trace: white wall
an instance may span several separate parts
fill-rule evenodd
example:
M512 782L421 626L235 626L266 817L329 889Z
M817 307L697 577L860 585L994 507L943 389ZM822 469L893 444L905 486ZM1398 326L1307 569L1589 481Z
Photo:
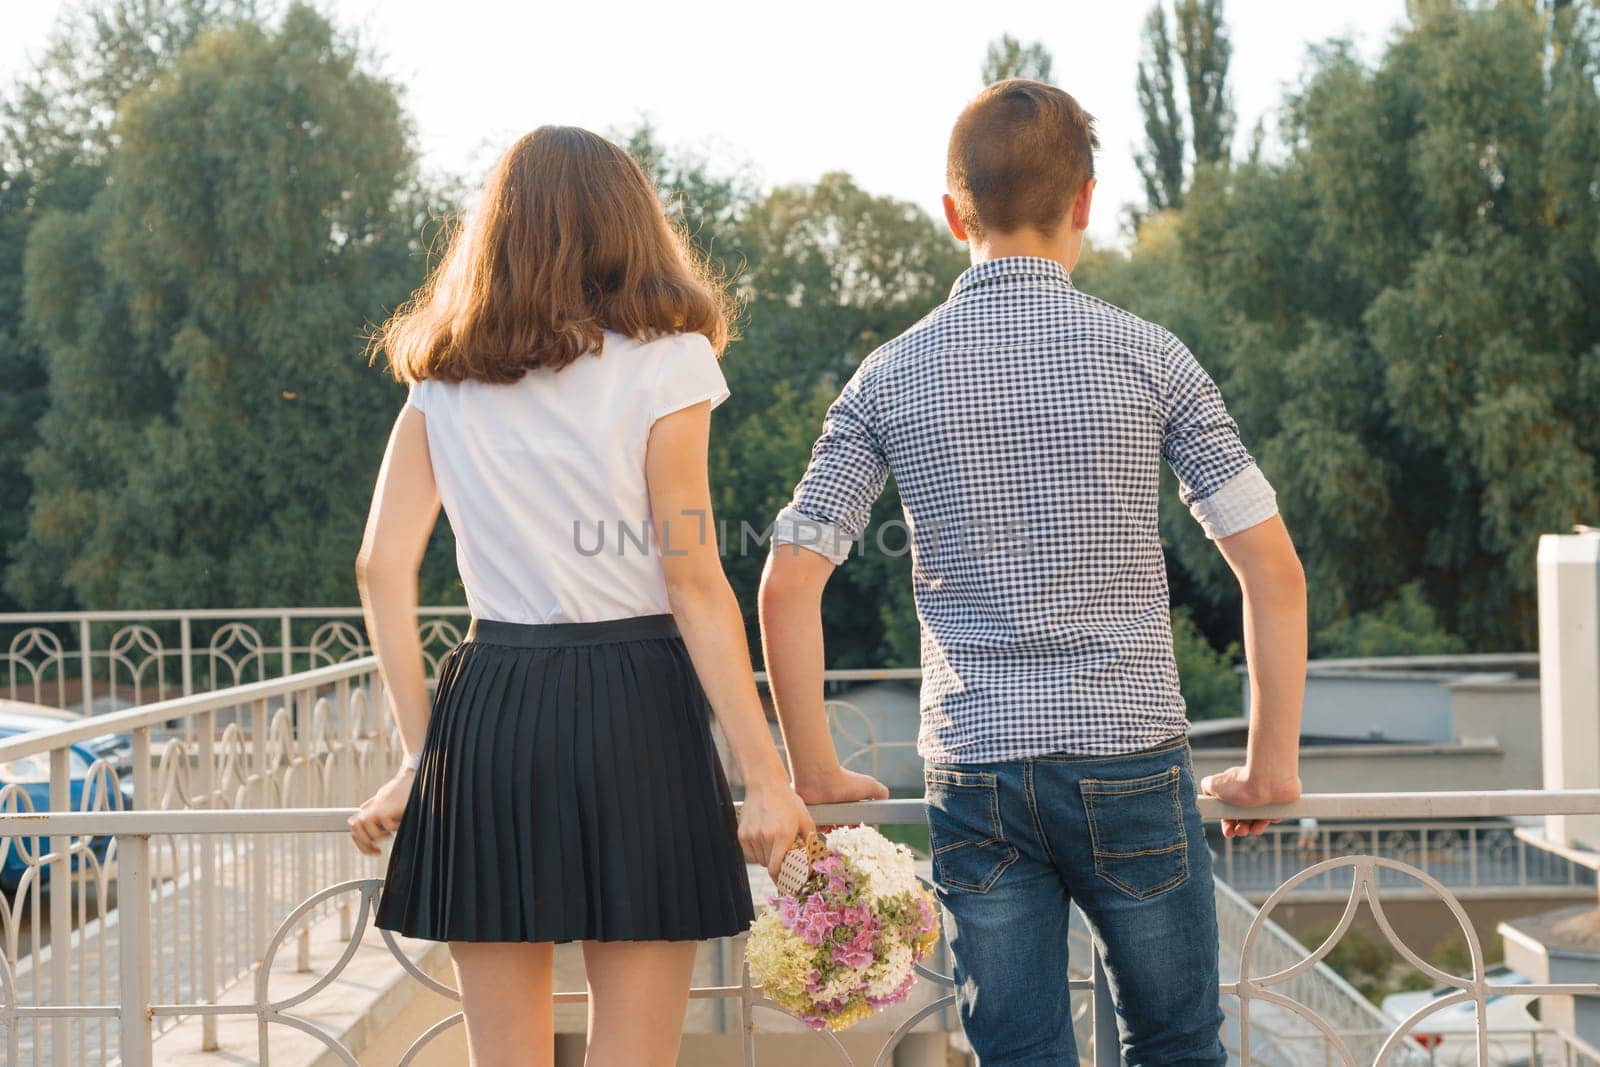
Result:
M1600 788L1600 533L1541 536L1537 558L1541 671L1541 708L1544 786L1549 789ZM1548 816L1546 834L1560 843L1600 848L1600 816Z

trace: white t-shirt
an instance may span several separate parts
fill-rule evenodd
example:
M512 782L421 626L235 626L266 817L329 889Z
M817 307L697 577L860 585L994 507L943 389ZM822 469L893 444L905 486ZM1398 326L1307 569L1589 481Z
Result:
M601 352L582 357L560 371L533 369L515 384L426 380L412 385L407 402L424 413L433 470L442 502L456 538L459 572L473 617L523 623L586 622L670 612L659 554L651 526L645 467L647 437L656 418L704 400L718 405L730 394L709 340L697 333L664 336L642 343L606 330Z

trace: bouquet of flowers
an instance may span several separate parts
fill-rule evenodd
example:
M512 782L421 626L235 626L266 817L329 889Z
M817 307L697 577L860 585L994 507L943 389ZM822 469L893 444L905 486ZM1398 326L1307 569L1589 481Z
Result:
M774 1002L796 1014L812 1028L840 1030L871 1016L877 1009L906 1000L915 979L914 964L923 959L938 941L938 918L932 894L916 879L910 849L890 842L870 826L834 828L825 839L818 834L789 852L778 880L779 891L753 925L745 953L752 980Z

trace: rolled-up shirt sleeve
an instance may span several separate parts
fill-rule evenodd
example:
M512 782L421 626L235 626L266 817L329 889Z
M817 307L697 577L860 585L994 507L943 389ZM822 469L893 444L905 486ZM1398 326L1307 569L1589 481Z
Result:
M1167 365L1166 415L1161 452L1179 479L1179 496L1209 538L1220 539L1253 527L1278 513L1276 494L1239 437L1237 425L1226 409L1219 388L1187 348L1173 336L1166 351Z
M873 430L870 408L863 394L862 375L858 370L831 405L824 419L823 431L812 448L809 464L789 503L778 513L772 533L772 545L790 544L817 552L837 565L847 558L855 542L865 534L873 504L882 491L890 471L879 439Z

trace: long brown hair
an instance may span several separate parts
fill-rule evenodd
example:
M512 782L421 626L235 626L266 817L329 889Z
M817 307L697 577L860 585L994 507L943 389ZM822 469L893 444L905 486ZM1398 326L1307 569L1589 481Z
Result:
M403 383L431 379L513 383L534 367L558 369L601 347L603 328L642 340L662 333L701 332L720 354L730 337L731 302L724 287L668 220L654 187L634 159L611 141L578 127L541 126L520 138L497 163L485 184L478 208L451 238L447 251L426 282L372 335L371 355L386 351L392 374Z

